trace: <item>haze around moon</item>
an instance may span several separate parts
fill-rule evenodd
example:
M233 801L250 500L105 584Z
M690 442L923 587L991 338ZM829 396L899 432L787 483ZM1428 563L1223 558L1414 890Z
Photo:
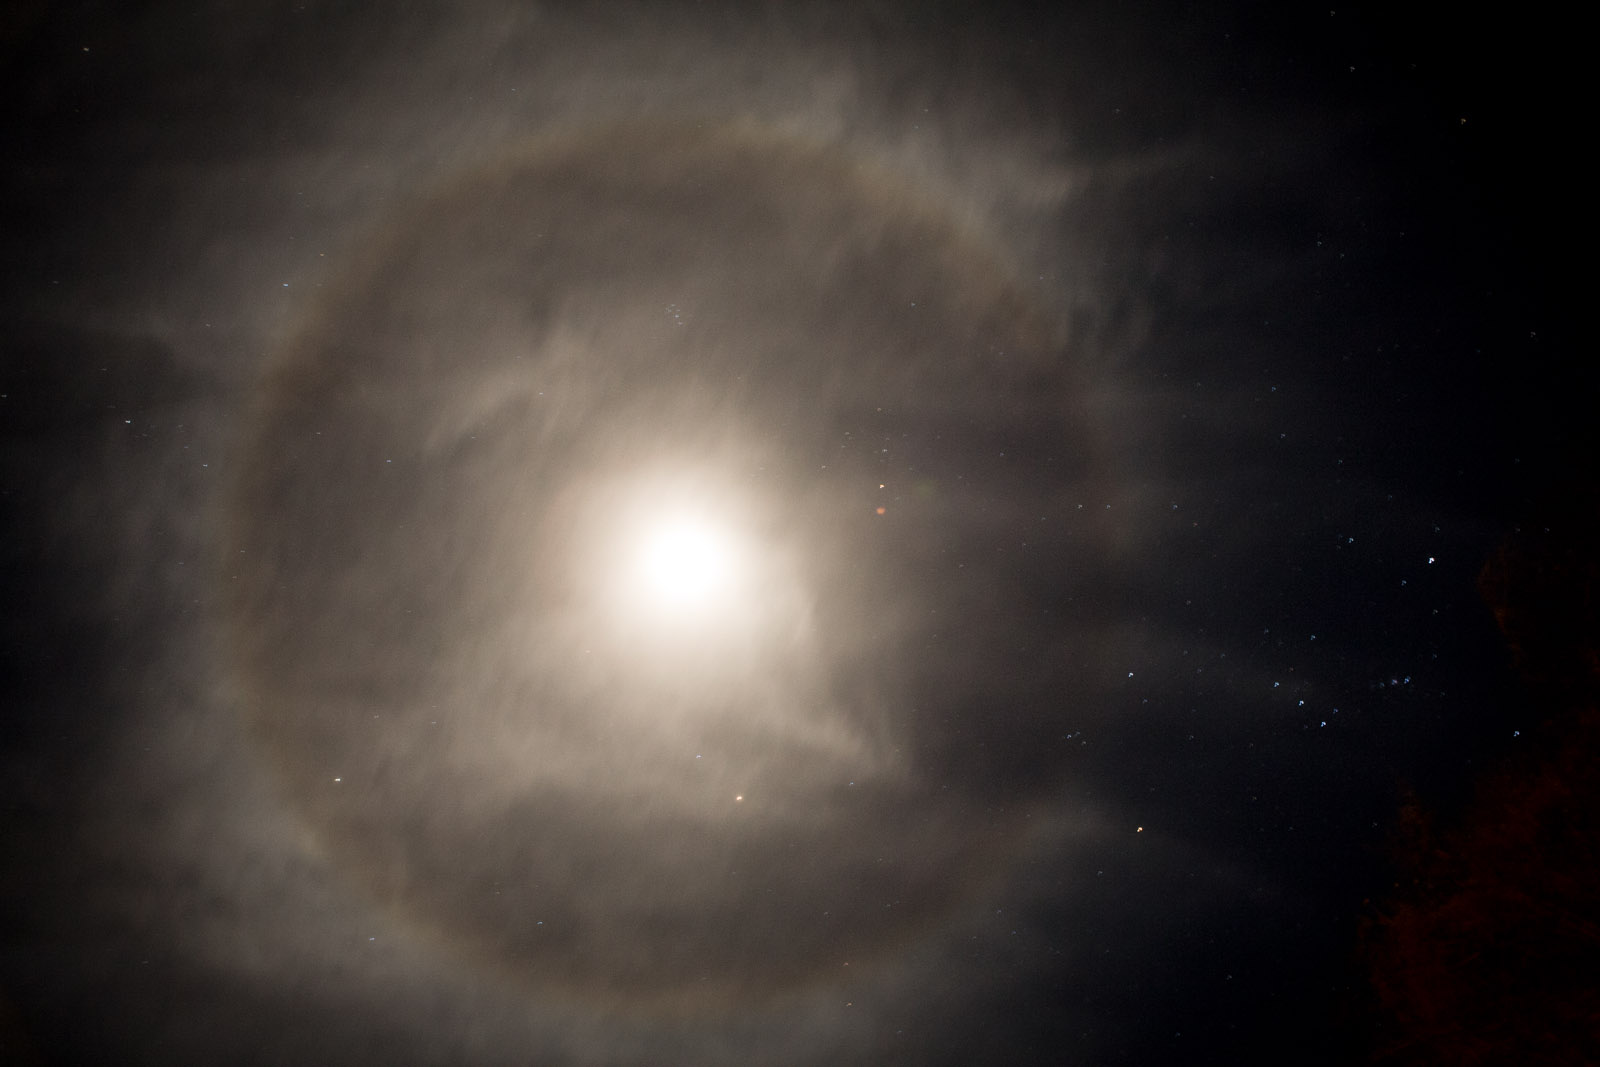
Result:
M611 127L542 144L402 207L274 368L234 497L236 641L259 736L301 815L374 897L406 919L537 983L649 1004L775 992L848 958L864 961L937 925L1009 846L971 794L958 723L998 700L1018 742L1056 730L1062 712L1036 656L995 646L982 622L994 580L1061 592L1087 567L1096 532L1065 499L1096 448L1071 409L1071 364L1055 330L996 256L899 179L855 159L755 128ZM1076 555L1032 554L970 570L972 521L997 510L1030 515L1035 541L1077 534ZM933 678L918 666L937 647L993 661L1005 684ZM1058 463L1064 480L1030 489L1008 481L1007 464ZM1011 414L984 422L1005 444L975 451L966 429L977 405ZM1036 758L1015 803L1048 797L1058 773ZM1067 618L1045 644L1076 640Z

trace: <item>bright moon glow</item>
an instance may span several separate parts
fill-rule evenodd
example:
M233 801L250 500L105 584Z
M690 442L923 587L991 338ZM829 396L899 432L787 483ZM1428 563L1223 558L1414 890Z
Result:
M679 615L701 612L725 598L733 582L737 568L735 547L727 534L712 523L692 516L677 516L650 526L641 543L637 559L637 576L644 598L655 608Z

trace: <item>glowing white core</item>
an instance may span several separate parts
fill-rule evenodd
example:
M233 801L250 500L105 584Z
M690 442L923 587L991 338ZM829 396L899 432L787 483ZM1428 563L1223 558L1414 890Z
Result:
M729 536L715 525L694 517L678 516L649 527L641 543L637 560L637 577L644 597L656 608L678 614L700 612L726 596L733 582L737 568L735 548Z

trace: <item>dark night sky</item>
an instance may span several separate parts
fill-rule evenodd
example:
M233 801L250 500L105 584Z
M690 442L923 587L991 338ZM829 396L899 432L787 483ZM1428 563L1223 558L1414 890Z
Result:
M18 4L0 19L5 148L0 155L0 679L0 1055L25 1063L1130 1064L1359 1063L1375 1039L1357 928L1392 884L1386 857L1404 788L1447 819L1535 724L1476 579L1497 545L1579 485L1592 453L1593 368L1579 365L1575 35L1530 9L1515 26L1299 4L340 4ZM683 521L714 558L639 562L661 530Z

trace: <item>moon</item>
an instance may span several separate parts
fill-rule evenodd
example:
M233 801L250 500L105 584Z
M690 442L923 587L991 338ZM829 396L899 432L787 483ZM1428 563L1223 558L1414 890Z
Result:
M714 611L719 602L733 593L737 578L739 549L725 530L691 512L666 516L648 526L641 537L633 563L641 605L646 610L673 620L691 620Z

